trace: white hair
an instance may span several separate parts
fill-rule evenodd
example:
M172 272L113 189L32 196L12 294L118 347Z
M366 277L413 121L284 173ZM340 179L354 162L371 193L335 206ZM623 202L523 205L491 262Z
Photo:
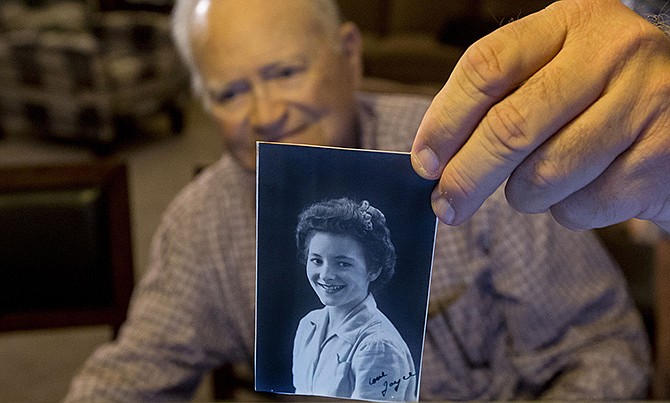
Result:
M173 40L180 56L190 73L192 90L199 97L203 97L203 84L201 75L196 65L193 53L191 37L191 26L197 7L207 4L203 2L218 0L175 0L171 16L171 27ZM306 3L312 6L314 13L321 25L327 37L335 42L338 30L341 24L340 12L335 0L311 0Z

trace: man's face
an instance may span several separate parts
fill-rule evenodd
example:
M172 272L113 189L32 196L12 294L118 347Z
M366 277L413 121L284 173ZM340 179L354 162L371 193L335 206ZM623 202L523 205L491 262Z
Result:
M201 74L210 111L220 126L228 149L244 169L255 170L255 144L256 140L350 147L356 146L354 93L360 80L360 38L354 25L343 25L336 38L330 39L321 27L308 0L275 1L259 0L212 0L208 6L197 7L191 32L196 64Z

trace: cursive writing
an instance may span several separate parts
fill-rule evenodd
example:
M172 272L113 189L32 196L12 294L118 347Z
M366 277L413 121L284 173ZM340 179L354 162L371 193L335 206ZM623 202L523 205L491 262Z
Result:
M388 376L387 375L383 370L381 373L381 374L375 377L369 379L369 384L372 385L376 384L378 381L384 377Z
M397 379L390 382L388 380L384 381L384 388L381 392L382 396L386 396L387 393L389 388L390 388L397 392L402 381L406 381L417 375L410 371L407 375L403 375L403 376Z

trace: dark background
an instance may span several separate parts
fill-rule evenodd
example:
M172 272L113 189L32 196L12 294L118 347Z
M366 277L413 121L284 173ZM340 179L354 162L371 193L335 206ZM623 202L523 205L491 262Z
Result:
M291 365L294 335L300 319L311 310L323 307L308 282L305 271L298 261L295 240L295 230L298 214L309 205L325 199L347 197L356 200L366 200L385 214L397 255L396 273L384 289L375 295L379 309L392 321L405 340L414 358L416 370L420 371L420 365L436 219L431 209L430 194L435 183L421 178L412 170L408 154L284 145L263 143L259 145L258 186L258 210L256 387L260 390L293 393Z

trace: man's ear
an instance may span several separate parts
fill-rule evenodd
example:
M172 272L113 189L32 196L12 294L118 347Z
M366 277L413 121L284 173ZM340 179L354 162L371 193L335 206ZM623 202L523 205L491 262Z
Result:
M343 55L351 68L356 88L360 88L360 84L362 79L363 73L362 50L362 39L360 31L354 22L345 22L340 26L339 31L340 42Z

